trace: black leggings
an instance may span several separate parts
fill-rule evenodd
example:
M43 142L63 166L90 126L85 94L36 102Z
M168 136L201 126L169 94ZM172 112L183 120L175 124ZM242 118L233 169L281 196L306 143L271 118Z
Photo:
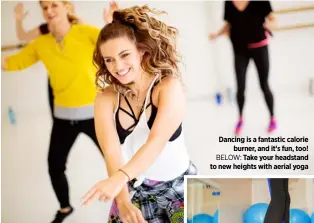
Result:
M50 110L52 118L53 118L53 114L54 100L53 90L50 83L50 79L48 77L48 97Z
M289 179L281 179L275 178L270 180L271 196L271 200L265 216L264 223L289 223L290 201L290 196L288 187L289 183Z
M67 158L71 148L75 141L79 133L84 133L92 139L99 149L101 151L97 140L94 125L94 119L85 120L81 121L71 121L54 118L50 141L48 160L49 172L50 177L54 191L60 204L61 208L65 208L70 206L69 197L69 191L67 179L65 174Z
M244 94L245 90L246 77L247 69L250 59L252 58L254 62L258 72L259 79L261 90L262 90L271 116L274 116L273 105L274 103L273 96L268 84L269 66L269 60L268 47L264 46L259 48L249 49L245 52L234 52L234 63L236 75L237 85L237 100L239 111L240 116L242 116L245 98Z

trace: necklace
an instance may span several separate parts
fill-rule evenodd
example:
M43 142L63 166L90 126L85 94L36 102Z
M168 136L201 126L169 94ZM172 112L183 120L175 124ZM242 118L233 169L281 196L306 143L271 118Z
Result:
M56 41L57 43L61 43L63 41L63 37L56 37L55 35Z
M136 106L137 108L141 108L142 106L142 104L141 104L138 96L135 97Z
M145 93L146 96L147 95L147 91L149 90L151 84L147 85L144 89L144 90L139 89L137 94L133 94L135 95L131 98L134 102L135 101L136 106L137 108L141 108L145 110L146 109L142 106L144 106L143 104L144 102L145 104L146 98L146 97L145 95L144 101L143 103L141 101L143 100L140 100L140 96L142 92L146 92ZM151 78L150 81L147 82L151 82Z
M56 43L61 43L64 37L65 36L57 35L53 30L51 33L54 38L56 39Z
M60 46L62 51L64 50L63 42L63 38L65 37L61 36L58 36L53 32L51 32L52 36L56 39L56 43Z
M51 33L54 38L56 39L56 43L59 44L62 50L64 49L63 43L64 37L66 34L59 36L61 35L57 35L53 30ZM68 30L66 33L67 33L70 31ZM71 24L70 29L72 26Z
M140 99L141 91L142 90L139 90L137 95L136 93L133 98L133 101L135 101L137 109L138 108L142 108L143 105L141 104L143 104ZM147 89L145 89L145 92L147 92ZM145 98L146 100L146 97ZM144 101L145 103L145 100Z

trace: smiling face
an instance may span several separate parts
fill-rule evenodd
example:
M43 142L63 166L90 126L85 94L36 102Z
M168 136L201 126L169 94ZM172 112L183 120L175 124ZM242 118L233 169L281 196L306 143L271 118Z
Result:
M68 19L68 15L69 11L67 6L61 1L41 1L40 3L42 10L44 19L46 20L48 24L53 25L55 25L61 22L67 21Z
M137 49L135 44L126 37L119 37L110 39L100 45L100 51L103 58L105 64L108 70L121 84L126 85L134 83L140 76L143 71L141 67L141 58L143 54Z

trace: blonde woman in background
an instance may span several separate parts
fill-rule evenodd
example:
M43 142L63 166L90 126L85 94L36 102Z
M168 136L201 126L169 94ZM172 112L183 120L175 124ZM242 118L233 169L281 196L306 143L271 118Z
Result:
M22 41L27 41L27 42L31 41L41 35L49 34L51 29L48 23L44 23L39 26L27 31L24 29L23 25L23 21L27 15L28 13L29 12L24 12L24 8L22 3L18 3L15 8L15 9L16 31L18 39ZM82 24L83 22L77 17L75 15L74 7L71 2L66 2L66 3L69 7L69 21L72 23ZM49 106L52 118L53 118L53 103L54 99L53 92L49 79L49 74L48 76L48 94Z
M39 36L41 35L45 35L50 33L51 27L49 29L49 25L47 22L40 25L30 30L25 30L23 25L23 21L26 17L28 13L24 11L24 7L22 3L18 3L15 8L16 31L18 39L21 41L26 41L28 42L33 40ZM69 21L74 24L83 24L82 20L76 16L74 5L71 2L67 1L69 2L64 2L67 6L69 11L68 14ZM113 11L118 9L118 7L117 3L113 1L114 2L110 2L110 8L109 12L104 11L104 20L106 23L111 22L112 18L112 13ZM53 103L54 99L53 92L49 79L49 74L48 76L48 97L50 110L52 118L53 118Z
M73 5L68 1L39 1L42 10L43 16L47 23L46 28L49 32L43 36L39 31L41 28L30 31L30 35L26 35L27 39L36 38L29 43L19 52L13 55L6 57L2 57L2 69L5 71L18 71L26 69L40 61L44 64L48 72L50 81L54 94L54 110L53 125L50 140L48 159L49 173L52 185L60 206L52 223L60 223L73 212L73 208L70 203L68 183L65 173L68 155L77 137L80 133L84 133L89 136L100 150L96 137L94 122L94 102L96 94L95 77L96 69L92 62L93 53L95 48L100 29L87 24L79 24L77 17L73 13ZM24 14L20 4L16 9L16 17L23 18Z

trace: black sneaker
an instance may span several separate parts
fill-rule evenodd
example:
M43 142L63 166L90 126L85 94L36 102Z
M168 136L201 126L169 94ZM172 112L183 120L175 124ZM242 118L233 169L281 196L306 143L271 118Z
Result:
M59 211L56 213L55 218L51 223L62 223L64 219L70 215L74 210L71 206L70 209L67 213L63 213Z

